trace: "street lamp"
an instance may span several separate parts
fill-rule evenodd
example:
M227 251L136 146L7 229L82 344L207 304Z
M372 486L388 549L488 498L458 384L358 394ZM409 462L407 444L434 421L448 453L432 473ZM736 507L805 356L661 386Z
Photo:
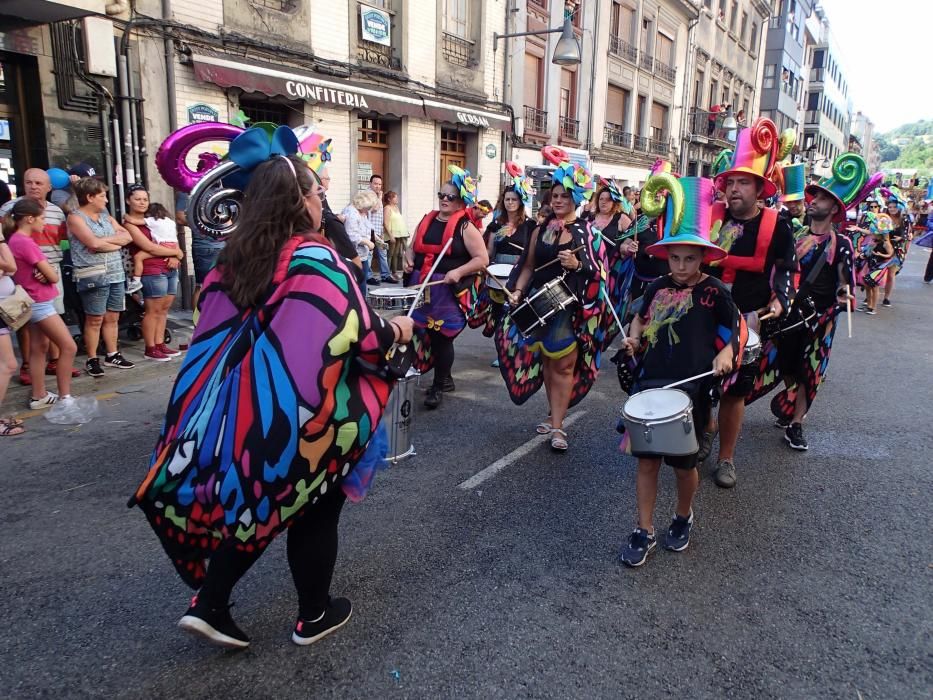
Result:
M737 131L738 125L732 108L730 105L722 125L723 130L726 132L726 139L731 142L735 142L737 139Z
M493 51L497 51L497 44L499 39L527 36L538 36L557 33L561 34L554 51L552 61L555 65L566 66L579 65L582 61L582 53L580 44L574 32L571 19L568 15L564 20L563 27L556 29L502 34L494 33Z

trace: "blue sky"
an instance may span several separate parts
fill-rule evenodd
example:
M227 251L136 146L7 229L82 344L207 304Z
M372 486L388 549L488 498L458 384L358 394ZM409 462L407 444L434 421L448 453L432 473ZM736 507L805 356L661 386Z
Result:
M821 0L829 21L831 30L840 46L855 111L862 111L875 123L877 132L886 132L903 124L933 117L933 88L930 71L933 42L933 5L927 0L887 0L883 2L860 0Z

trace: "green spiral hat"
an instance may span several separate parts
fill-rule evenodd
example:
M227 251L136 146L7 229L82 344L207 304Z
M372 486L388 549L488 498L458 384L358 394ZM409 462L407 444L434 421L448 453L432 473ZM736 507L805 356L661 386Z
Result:
M834 198L839 206L839 210L834 218L834 222L843 224L846 220L846 210L849 204L855 200L868 180L868 168L863 158L859 155L852 153L845 153L837 157L833 163L831 176L822 179L816 184L809 185L805 190L808 202L818 191L827 194Z

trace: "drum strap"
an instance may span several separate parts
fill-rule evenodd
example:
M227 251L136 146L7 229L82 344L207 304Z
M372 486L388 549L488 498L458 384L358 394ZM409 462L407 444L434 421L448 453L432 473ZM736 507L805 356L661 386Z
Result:
M741 256L730 253L725 259L714 264L723 268L722 281L727 284L734 283L737 270L760 273L764 271L768 251L774 233L778 218L777 210L766 208L762 211L762 216L759 227L754 255L750 256ZM717 202L713 207L713 220L724 220L725 209L722 203Z
M441 253L448 241L452 239L466 214L465 210L460 210L450 217L446 224L441 242L437 245L425 243L424 238L430 225L435 219L439 212L435 210L425 215L417 227L412 247L414 252L425 257L421 269L421 280L423 281L433 265L436 256Z

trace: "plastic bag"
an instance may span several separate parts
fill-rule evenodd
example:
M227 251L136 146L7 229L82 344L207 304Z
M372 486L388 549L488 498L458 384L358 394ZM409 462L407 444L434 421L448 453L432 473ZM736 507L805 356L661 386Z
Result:
M99 402L94 396L59 400L49 408L45 415L46 419L51 423L68 425L69 424L87 424L100 413Z

